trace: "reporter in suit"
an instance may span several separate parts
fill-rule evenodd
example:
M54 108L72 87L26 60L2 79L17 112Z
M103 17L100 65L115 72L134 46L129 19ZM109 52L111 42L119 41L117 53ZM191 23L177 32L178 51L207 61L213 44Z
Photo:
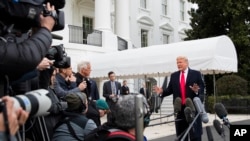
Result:
M126 95L130 94L130 91L128 86L127 85L127 80L123 80L123 86L121 88L121 93L119 94Z
M111 70L108 74L108 76L110 80L105 82L103 86L103 97L107 98L106 99L106 103L107 102L110 108L111 113L112 111L114 106L120 93L121 87L121 83L116 81L115 80L115 73L112 71ZM111 114L107 114L107 120L110 121L111 119Z
M180 56L176 58L178 71L175 72L171 74L170 82L169 83L167 88L163 88L156 86L153 88L156 93L161 95L162 98L169 95L173 94L173 101L178 97L182 98L182 104L181 111L177 113L176 119L181 119L181 121L177 121L175 122L176 130L176 135L179 136L183 133L185 132L189 125L187 121L186 120L184 113L184 108L186 107L185 102L186 97L191 99L191 100L195 97L203 97L204 93L204 83L200 72L189 68L189 64L188 59L184 56ZM191 141L201 141L202 129L202 125L200 117L199 117L194 124L194 125L191 131L190 129L189 135ZM183 79L185 78L183 89L181 89L181 76L183 72L184 74ZM186 138L185 141L188 141L188 138Z

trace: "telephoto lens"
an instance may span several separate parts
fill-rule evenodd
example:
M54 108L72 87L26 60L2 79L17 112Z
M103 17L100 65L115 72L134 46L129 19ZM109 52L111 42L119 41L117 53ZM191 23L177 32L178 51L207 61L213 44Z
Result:
M14 105L15 109L19 109L17 108L22 107L25 111L29 112L29 116L31 117L44 116L49 114L50 113L49 111L51 107L52 103L52 102L48 94L49 94L49 91L44 89L40 89L36 90L27 92L23 95L17 95L14 97L12 97L14 101Z

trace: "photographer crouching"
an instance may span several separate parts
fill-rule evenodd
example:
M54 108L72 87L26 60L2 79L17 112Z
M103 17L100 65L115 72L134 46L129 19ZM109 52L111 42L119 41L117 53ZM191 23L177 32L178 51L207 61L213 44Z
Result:
M64 14L58 10L66 4L64 0L10 0L1 0L0 3L0 105L0 138L4 141L13 141L17 139L13 136L17 133L20 125L22 125L26 122L27 118L31 118L33 116L39 116L48 114L49 110L47 109L51 108L51 100L48 95L49 91L42 89L29 92L25 91L16 96L17 92L13 92L12 88L12 84L16 83L17 84L28 80L34 77L29 75L34 71L45 56L47 54L52 42L52 36L51 31L60 30L64 28Z

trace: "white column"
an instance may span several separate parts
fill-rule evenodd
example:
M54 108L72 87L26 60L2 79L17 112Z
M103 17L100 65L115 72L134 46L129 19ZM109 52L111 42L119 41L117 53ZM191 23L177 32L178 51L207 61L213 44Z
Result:
M111 0L95 0L95 29L100 30L112 31L111 30L111 7L110 9L111 5Z
M130 32L129 19L129 6L130 0L116 0L115 11L115 30L117 35L122 38L128 40L130 40L130 34L129 30Z

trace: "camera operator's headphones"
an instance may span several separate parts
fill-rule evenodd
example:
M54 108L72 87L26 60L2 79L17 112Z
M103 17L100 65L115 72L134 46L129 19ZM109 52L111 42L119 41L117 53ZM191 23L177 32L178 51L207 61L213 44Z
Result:
M81 102L81 103L78 110L81 112L85 112L86 108L87 108L86 105L87 97L85 93L80 92L76 92L73 94L76 94L80 100ZM85 99L83 95L83 93L85 95ZM82 100L86 99L86 101L84 101Z

